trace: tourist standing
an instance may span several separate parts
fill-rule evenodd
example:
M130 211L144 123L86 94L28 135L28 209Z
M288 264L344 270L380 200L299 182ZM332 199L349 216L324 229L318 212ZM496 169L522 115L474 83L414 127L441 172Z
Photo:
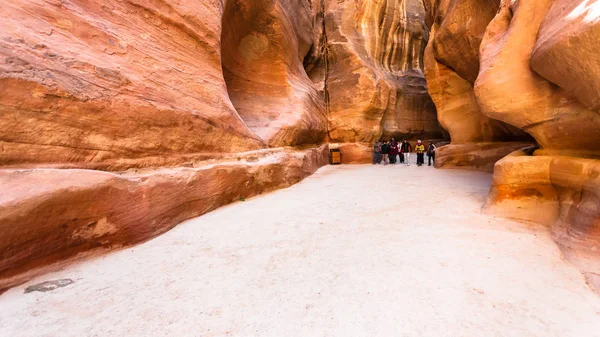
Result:
M432 166L432 160L434 165L435 163L435 154L436 146L430 141L427 149L428 161L428 166Z
M418 139L417 144L415 147L415 151L417 154L417 164L418 166L422 166L424 163L424 158L425 146L423 145L421 140L419 140Z
M382 143L378 140L374 143L373 148L373 165L378 164L381 162L382 148Z
M401 152L403 153L404 161L404 163L405 161L407 166L410 166L410 155L412 151L412 147L410 143L405 139L404 139L401 146Z
M405 162L404 157L404 153L402 149L403 141L400 141L399 146L399 163L403 164Z
M387 141L384 140L382 146L382 152L383 164L386 165L388 164L390 147Z
M390 142L390 151L389 155L390 163L392 164L396 164L396 157L398 154L399 153L398 144L393 137Z

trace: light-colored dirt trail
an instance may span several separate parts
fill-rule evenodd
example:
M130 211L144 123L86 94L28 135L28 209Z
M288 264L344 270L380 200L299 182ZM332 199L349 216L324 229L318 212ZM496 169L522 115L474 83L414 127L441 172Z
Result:
M589 289L579 271L563 260L556 246L543 228L479 214L492 176L483 173L437 170L426 167L377 167L361 165L324 168L298 185L228 206L183 224L162 236L141 245L71 266L8 291L0 297L0 336L342 336L400 336L430 337L492 336L589 337L600 336L600 298ZM70 279L75 282L52 291L24 293L24 288L44 281Z

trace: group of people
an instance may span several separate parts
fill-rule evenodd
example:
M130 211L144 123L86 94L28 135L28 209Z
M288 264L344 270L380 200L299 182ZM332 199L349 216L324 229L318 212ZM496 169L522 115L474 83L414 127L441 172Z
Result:
M389 142L385 140L375 142L373 148L373 164L379 164L383 163L385 165L390 164L403 163L410 167L410 156L413 151L413 148L410 143L405 139L399 144L393 137ZM416 146L414 147L414 151L417 155L417 165L420 166L424 165L424 155L427 154L428 158L428 166L432 166L432 162L435 163L435 154L436 146L430 141L426 149L422 141L418 139Z

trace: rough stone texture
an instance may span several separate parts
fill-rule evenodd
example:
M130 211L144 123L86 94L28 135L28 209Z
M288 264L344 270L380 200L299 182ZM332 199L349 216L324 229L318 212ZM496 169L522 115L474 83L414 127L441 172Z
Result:
M443 138L435 116L435 108L428 95L423 71L422 53L427 43L429 31L424 22L425 14L421 0L372 0L357 2L353 0L325 2L325 20L327 44L328 75L325 81L328 94L329 135L332 142L372 142L380 136L402 138Z
M313 45L313 31L315 23L309 2L293 0L267 1L257 0L233 0L228 2L223 17L222 59L225 78L231 100L240 115L247 125L271 146L281 146L323 142L327 129L327 120L325 112L325 102L303 67L303 61Z
M101 249L109 249L144 241L166 231L182 221L205 213L225 204L275 189L289 186L303 179L328 162L328 145L302 151L281 150L264 154L260 151L246 153L243 160L187 167L167 168L140 172L119 174L97 171L72 169L0 170L0 185L4 190L12 192L0 194L0 289L5 289L28 279L37 273L45 271L44 266L71 258L80 253Z
M428 8L428 22L436 30L435 37L431 39L433 51L436 59L454 71L459 76L471 83L475 81L479 72L479 48L487 25L493 19L501 0L438 0L436 1L426 1Z

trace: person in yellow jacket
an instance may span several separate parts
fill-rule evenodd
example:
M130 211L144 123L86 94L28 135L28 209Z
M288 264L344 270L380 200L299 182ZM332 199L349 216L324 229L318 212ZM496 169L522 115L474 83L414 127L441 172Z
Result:
M424 157L425 147L421 140L419 140L418 139L417 144L415 147L415 151L417 154L417 164L418 166L422 166L424 163Z

